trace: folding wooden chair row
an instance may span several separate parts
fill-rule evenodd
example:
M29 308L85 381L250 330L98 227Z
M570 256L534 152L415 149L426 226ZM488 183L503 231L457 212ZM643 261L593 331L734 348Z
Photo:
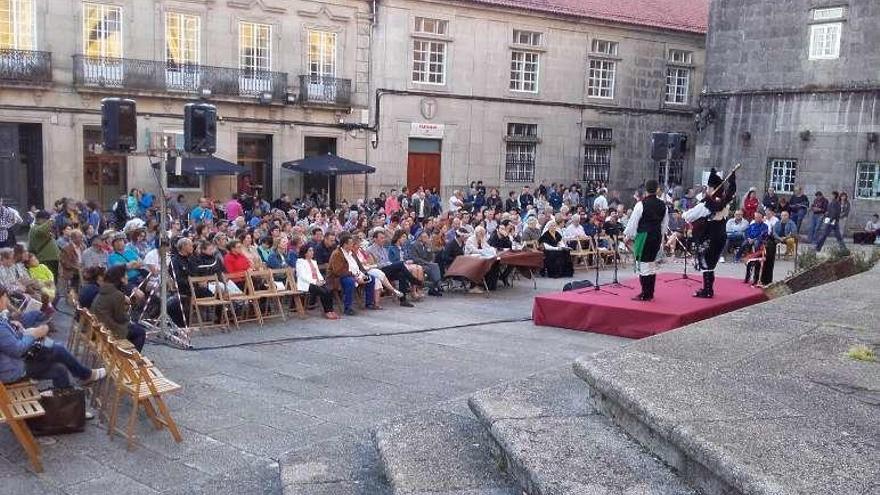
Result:
M598 252L592 238L586 236L586 238L574 240L575 246L570 252L573 262L575 262L575 266L582 266L586 269L594 267L596 263L599 263L599 259Z
M90 322L86 332L91 351L100 360L107 371L107 377L92 394L93 405L99 412L102 421L108 423L108 434L112 438L115 433L119 433L127 439L129 449L133 448L136 439L135 428L140 409L144 410L145 414L156 429L167 428L176 442L182 442L182 437L162 396L181 390L181 386L167 378L156 368L150 360L140 355L128 340L115 338L85 310L81 310L81 321ZM120 403L127 397L131 403L131 411L125 429L117 428Z
M14 435L24 449L34 471L38 473L44 472L40 456L40 449L26 422L27 419L38 417L46 414L39 401L40 394L34 382L26 381L17 383L4 385L0 381L0 424L5 423L9 425Z
M301 317L305 316L304 306L296 286L296 281L293 270L289 267L281 269L269 269L255 270L222 276L190 277L191 300L190 309L190 319L201 328L221 327L229 329L230 316L235 327L239 328L240 323L255 321L262 325L267 318L281 318L286 320L288 316L283 300L287 297L291 298L289 307L297 312ZM201 311L213 309L222 311L221 317L213 323L205 321ZM232 279L238 280L236 287L244 287L239 291L228 291L229 284L233 284Z

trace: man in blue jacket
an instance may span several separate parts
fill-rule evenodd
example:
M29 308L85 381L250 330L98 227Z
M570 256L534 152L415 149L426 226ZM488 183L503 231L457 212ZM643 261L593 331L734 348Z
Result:
M9 298L5 288L0 287L0 382L11 383L27 378L42 380L52 380L54 388L63 389L71 386L69 373L73 375L85 384L102 379L106 376L105 368L100 368L91 370L80 363L62 346L47 338L49 327L45 325L25 329L23 324L9 319Z

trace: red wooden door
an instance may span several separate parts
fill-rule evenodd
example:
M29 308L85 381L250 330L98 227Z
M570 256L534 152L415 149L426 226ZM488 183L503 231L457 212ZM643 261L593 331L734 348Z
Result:
M440 188L441 176L440 165L441 167L441 155L434 153L409 153L408 158L407 185L410 190L416 190L419 186L423 186L427 189L434 188Z

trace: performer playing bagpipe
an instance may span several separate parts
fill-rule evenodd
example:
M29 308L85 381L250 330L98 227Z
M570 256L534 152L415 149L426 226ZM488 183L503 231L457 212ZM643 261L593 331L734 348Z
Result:
M637 263L641 288L641 293L632 299L639 301L649 301L653 299L656 280L656 260L662 245L662 235L668 228L668 210L666 204L657 197L658 184L657 180L648 180L645 185L646 197L636 204L624 232L626 240L636 239L633 246L634 259Z
M735 173L742 166L738 163L733 171L723 180L712 167L708 180L708 189L705 195L699 203L684 213L683 218L693 226L693 240L695 248L695 263L697 270L702 271L704 287L694 293L694 297L705 298L714 298L714 271L722 253L726 240L726 222L729 215L729 205L735 196L736 190Z

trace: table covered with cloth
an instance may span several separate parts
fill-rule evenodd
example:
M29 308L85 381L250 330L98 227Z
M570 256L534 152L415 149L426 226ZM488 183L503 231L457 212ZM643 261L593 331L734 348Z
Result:
M539 251L517 251L509 250L500 252L497 256L493 257L465 256L466 255L457 256L446 270L445 277L459 277L464 278L476 284L482 284L486 275L492 268L495 263L501 263L519 269L524 276L531 278L533 270L540 270L543 266L543 253Z

